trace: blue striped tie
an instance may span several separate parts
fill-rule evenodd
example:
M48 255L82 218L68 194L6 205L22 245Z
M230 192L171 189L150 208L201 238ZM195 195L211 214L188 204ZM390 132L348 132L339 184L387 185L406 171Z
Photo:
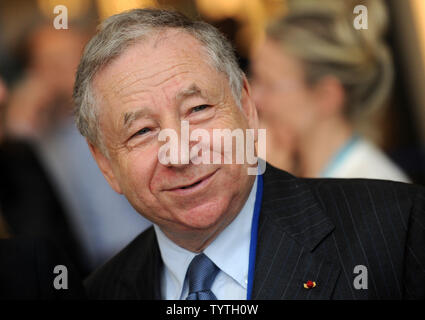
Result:
M188 268L187 274L189 286L189 293L186 300L217 300L217 298L211 290L212 284L220 269L203 253L194 257Z

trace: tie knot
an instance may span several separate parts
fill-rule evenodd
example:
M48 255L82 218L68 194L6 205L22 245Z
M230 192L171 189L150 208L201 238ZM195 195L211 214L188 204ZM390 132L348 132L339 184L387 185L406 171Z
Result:
M213 282L219 271L219 269L205 254L201 253L201 254L195 256L191 262L188 268L187 274L189 286L189 296L197 295L200 300L199 293L209 292L213 295L208 298L211 299L216 299L212 292L210 290Z

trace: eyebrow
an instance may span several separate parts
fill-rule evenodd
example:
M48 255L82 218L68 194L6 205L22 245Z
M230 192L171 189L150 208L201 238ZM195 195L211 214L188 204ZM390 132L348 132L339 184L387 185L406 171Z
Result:
M175 98L177 102L181 102L184 99L193 96L199 96L204 98L205 97L202 92L200 88L195 84L193 84L188 88L183 90L177 93Z
M126 128L130 127L133 122L139 118L147 116L147 115L151 113L145 109L139 109L141 110L125 112L123 116L123 124Z
M175 99L178 103L187 98L194 96L199 96L204 98L205 97L202 92L200 88L195 84L190 85L187 89L184 89L180 91L176 94ZM130 127L133 122L138 119L146 116L150 114L150 111L149 111L144 108L136 111L133 111L125 112L122 118L123 118L123 124L126 128Z

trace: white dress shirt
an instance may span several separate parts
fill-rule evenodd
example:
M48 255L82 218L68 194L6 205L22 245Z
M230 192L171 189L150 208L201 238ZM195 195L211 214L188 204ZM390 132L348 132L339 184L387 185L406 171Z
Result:
M245 300L247 295L248 269L252 219L254 210L257 186L257 176L248 198L244 206L238 215L217 237L203 252L204 254L216 264L220 270L212 285L211 290L219 300ZM177 245L168 238L160 229L157 225L154 225L164 266L161 277L161 291L163 299L171 300L186 299L188 292L188 282L185 278L188 267L193 258L196 254Z

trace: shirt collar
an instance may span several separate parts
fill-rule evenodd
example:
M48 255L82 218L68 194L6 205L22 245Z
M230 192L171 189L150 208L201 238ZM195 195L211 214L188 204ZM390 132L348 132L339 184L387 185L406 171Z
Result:
M236 281L243 287L247 289L247 282L249 258L249 252L252 220L255 202L257 186L257 177L256 177L248 198L243 208L237 216L218 236L204 251L204 252L220 269Z
M196 253L192 252L181 247L176 244L167 237L161 230L158 226L154 224L154 228L156 233L161 255L166 271L170 275L165 279L169 279L172 283L166 285L172 286L177 295L176 294L176 299L179 299L182 291L186 273L189 265Z
M257 188L257 176L248 197L248 198L242 209L237 216L217 237L203 252L224 272L244 288L247 289L247 282L249 258L249 253L251 228ZM170 276L169 278L173 286L177 291L179 297L182 292L185 278L188 267L193 258L196 254L179 246L170 240L160 229L157 225L153 225L155 230L163 262L166 269Z

